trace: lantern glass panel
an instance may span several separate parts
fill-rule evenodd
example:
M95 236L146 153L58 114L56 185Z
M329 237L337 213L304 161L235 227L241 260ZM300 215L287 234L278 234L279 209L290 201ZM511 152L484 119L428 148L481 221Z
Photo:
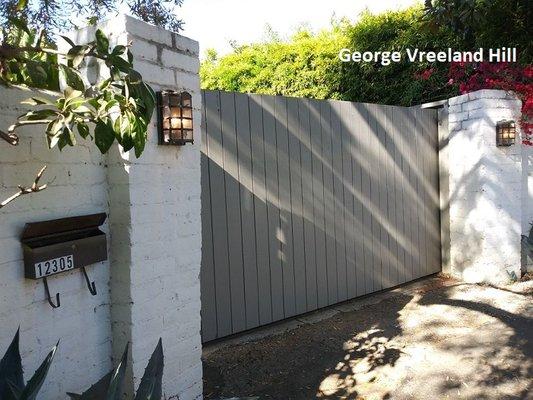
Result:
M183 107L187 107L191 108L192 106L192 98L190 94L186 92L183 92L181 95L182 105Z
M173 118L180 118L181 116L181 109L177 107L174 107L170 109L170 116Z
M193 137L193 132L192 130L184 129L183 132L183 137L185 140L192 141Z
M192 119L192 109L188 108L184 108L181 110L182 116L182 117L188 119Z
M159 127L159 144L166 144L183 145L188 142L193 142L193 124L192 101L192 97L188 92L179 93L172 91L163 91L158 93L158 103L160 124Z
M182 128L185 129L192 130L192 120L190 119L182 119Z
M496 146L510 146L515 143L516 135L516 125L514 121L499 121L496 126Z
M180 105L180 98L178 94L174 93L173 93L169 95L169 104L171 108L174 107L179 107Z

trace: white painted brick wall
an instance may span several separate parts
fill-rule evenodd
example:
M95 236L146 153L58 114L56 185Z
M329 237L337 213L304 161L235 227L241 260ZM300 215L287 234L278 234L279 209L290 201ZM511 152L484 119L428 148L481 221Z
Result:
M503 119L519 121L521 103L511 94L497 90L482 90L449 99L449 141L446 149L449 184L450 247L451 272L468 281L500 283L509 281L508 273L513 272L519 277L521 268L520 236L531 217L532 195L525 195L531 188L531 167L525 167L526 152L531 151L517 140L517 144L509 147L496 147L496 123Z
M130 394L138 384L158 339L162 336L165 356L164 391L166 399L190 400L202 398L202 380L200 322L201 211L200 206L200 130L201 101L198 71L198 43L194 41L125 16L119 16L101 25L113 44L125 44L132 40L135 66L154 89L186 90L193 95L195 144L183 146L158 146L155 118L150 125L148 142L141 160L112 148L109 155L102 157L93 143L84 143L61 152L48 150L41 130L33 128L22 130L20 146L11 152L3 149L0 164L0 196L9 195L19 183L30 184L43 162L49 165L44 181L53 180L49 189L41 193L24 197L0 211L0 264L3 274L0 283L0 349L6 348L19 323L22 331L22 350L26 372L32 372L58 338L63 341L42 393L42 399L64 398L65 391L80 392L101 377L120 356L126 342L130 341L131 367L126 380L127 390ZM109 261L88 270L98 287L98 296L91 296L79 271L49 279L51 291L61 291L62 307L53 311L45 301L42 283L24 280L21 247L18 239L25 222L104 211L110 215L103 229L109 233ZM18 102L31 94L15 89L3 89L0 98L0 124L5 129L24 109ZM93 40L95 28L89 27L70 34L78 44ZM95 78L95 68L87 72Z
M119 355L127 339L131 342L132 356L131 387L138 385L147 362L159 337L163 338L165 357L164 390L166 397L184 400L200 399L202 395L200 320L200 283L199 279L201 255L200 164L200 113L201 105L198 69L198 44L191 40L125 17L122 30L127 33L127 39L139 43L132 50L136 67L155 90L164 89L185 90L193 94L195 137L195 145L177 146L158 146L155 118L150 126L149 140L142 157L138 160L131 154L121 154L117 151L110 154L108 172L111 217L113 272L111 287L115 358ZM154 60L152 47L156 48L157 57Z
M63 399L67 391L78 392L97 380L111 368L111 328L109 304L109 262L104 262L87 268L90 278L95 281L98 294L93 297L88 290L80 269L48 278L52 296L59 291L61 298L61 308L53 309L47 304L43 282L24 279L22 250L19 238L25 223L64 217L108 211L107 185L103 158L95 145L82 143L75 148L66 148L60 153L58 149L48 150L43 128L39 126L19 130L21 142L18 147L12 147L1 140L0 179L0 198L5 198L17 190L17 184L30 185L38 171L45 163L48 167L41 181L50 185L47 189L38 193L24 196L0 210L0 268L2 275L0 282L0 354L4 353L19 324L21 329L21 350L26 379L30 377L54 344L60 339L60 346L39 397L43 399ZM0 87L0 129L6 129L24 109L19 102L36 93L25 90ZM107 232L109 228L107 222L102 228Z

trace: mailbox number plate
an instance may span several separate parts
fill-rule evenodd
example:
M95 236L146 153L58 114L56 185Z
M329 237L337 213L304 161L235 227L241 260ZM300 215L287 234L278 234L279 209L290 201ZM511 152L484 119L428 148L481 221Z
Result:
M65 256L40 262L35 264L35 274L36 278L40 278L69 270L74 268L73 254Z

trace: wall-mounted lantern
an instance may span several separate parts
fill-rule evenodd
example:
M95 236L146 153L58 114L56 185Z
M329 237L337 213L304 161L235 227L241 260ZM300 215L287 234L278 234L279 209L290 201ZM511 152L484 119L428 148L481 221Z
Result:
M503 120L496 123L496 145L499 147L506 146L510 146L515 143L516 135L516 125L514 121L507 121Z
M186 92L179 93L171 90L166 90L157 93L158 109L158 132L160 145L184 145L187 143L193 143L193 121L192 96Z

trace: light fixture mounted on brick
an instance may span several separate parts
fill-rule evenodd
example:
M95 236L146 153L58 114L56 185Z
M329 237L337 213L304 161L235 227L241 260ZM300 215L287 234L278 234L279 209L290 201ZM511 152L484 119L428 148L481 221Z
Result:
M516 136L516 125L514 121L508 121L505 120L497 122L496 128L496 144L498 147L509 146L515 144Z
M193 128L192 97L188 92L183 92L179 93L171 90L165 90L157 93L158 117L158 133L160 145L184 145L187 143L193 143Z

